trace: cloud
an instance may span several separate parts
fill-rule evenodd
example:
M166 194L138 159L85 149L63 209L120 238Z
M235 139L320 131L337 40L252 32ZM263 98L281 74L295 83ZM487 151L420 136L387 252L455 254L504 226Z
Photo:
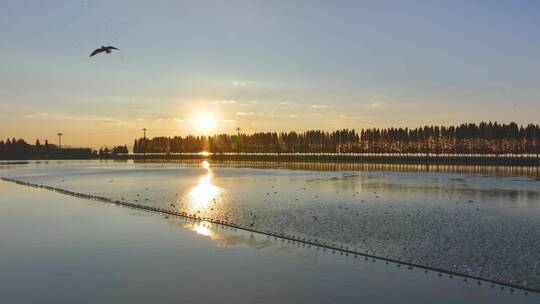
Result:
M243 101L235 100L229 99L231 100L217 100L211 101L211 104L216 105L226 105L242 107L250 107L256 105L260 103L260 101L256 100Z
M217 101L213 101L210 103L215 104L234 104L237 102L234 100L215 100Z
M237 112L236 115L241 116L250 116L256 114L253 112Z
M292 108L299 108L306 107L306 104L298 103L299 102L285 101L282 101L277 103L277 105L281 107ZM312 105L307 105L308 107L312 107Z
M154 121L159 122L184 122L185 120L179 117L157 117L159 118L155 118ZM144 119L140 120L137 121L144 121Z
M37 113L27 114L23 115L24 118L39 118L48 117L49 115L49 113L39 112L41 113Z
M120 123L120 121L111 119L103 119L105 120L97 121L98 122L105 123L110 124L108 123L113 124Z
M223 80L218 83L226 86L231 86L241 89L246 88L246 89L254 87L261 88L272 89L295 88L297 89L302 87L298 85L290 82L285 82L283 83L279 82L275 82L263 80L241 79L228 78Z
M103 95L81 96L77 95L72 98L82 101L89 102L101 102L105 103L116 102L140 102L145 104L149 103L174 101L176 99L171 97L151 96L144 97L140 96L110 95Z
M331 108L334 106L330 105L314 104L310 106L312 107L310 108L319 109L326 109Z
M339 115L338 116L342 118L359 118L364 117L364 113L362 112L347 112L345 113L339 113Z
M230 124L238 122L236 120L226 119L217 119L216 121L220 123L225 123Z
M125 122L121 120L109 117L96 116L86 115L68 114L62 113L52 113L54 114L46 113L34 113L30 114L26 114L21 117L31 119L46 119L50 120L73 121L82 121L98 123L105 123L109 124L114 123L120 124Z
M258 82L251 80L233 80L232 83L234 86L245 87L254 85Z
M375 101L371 103L368 106L368 108L377 108L381 107L385 105L385 103L380 101Z

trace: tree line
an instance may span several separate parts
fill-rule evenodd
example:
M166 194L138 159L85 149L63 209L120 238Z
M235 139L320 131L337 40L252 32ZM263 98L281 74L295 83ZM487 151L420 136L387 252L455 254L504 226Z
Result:
M37 139L34 145L28 143L24 140L15 138L9 139L0 141L0 159L38 159L40 158L45 159L61 155L65 157L82 156L86 155L89 157L106 157L112 155L120 154L129 152L127 146L117 146L111 149L105 148L98 151L93 150L88 152L83 148L65 148L59 149L57 145L51 144L46 139L43 144Z
M106 157L110 155L125 154L129 153L129 151L126 144L123 146L116 146L111 149L110 149L106 147L104 148L100 148L99 151L95 151L93 152L97 152L97 156L100 157Z
M540 128L538 124L518 125L514 123L503 124L495 122L482 122L478 124L469 123L452 126L427 126L415 128L370 128L357 131L353 129L345 129L333 131L312 130L303 132L260 132L249 134L220 134L209 136L186 136L143 138L135 139L133 147L133 153L194 153L205 151L216 153L232 153L236 152L259 153L407 153L440 154L444 153L459 154L540 154ZM12 138L0 141L0 159L14 159L47 158L60 152L69 153L69 149L60 149L46 140L43 144L38 140L32 145L21 139ZM92 156L106 158L112 155L129 153L128 148L124 145L92 151Z
M205 151L216 153L244 152L255 153L412 153L435 154L449 153L458 154L512 154L539 153L540 130L539 125L531 124L519 126L513 122L507 124L494 122L483 122L462 124L455 126L427 126L415 128L370 128L357 131L353 129L345 129L333 131L312 130L303 132L259 132L251 134L220 134L209 136L185 136L143 138L135 139L133 147L133 153L189 153Z
M41 144L39 140L36 141L35 145L31 145L22 139L18 139L14 138L10 139L4 140L0 141L0 159L26 159L31 158L36 155L49 153L57 149L57 146L53 144L49 144L47 140L45 140L44 144Z

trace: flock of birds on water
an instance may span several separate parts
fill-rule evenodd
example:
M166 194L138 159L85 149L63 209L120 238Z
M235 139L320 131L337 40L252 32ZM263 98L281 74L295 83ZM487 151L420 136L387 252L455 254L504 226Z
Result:
M373 251L365 250L363 253L362 250L341 245L314 238L299 237L294 235L271 231L261 231L253 229L256 224L257 216L254 212L249 212L249 223L247 226L231 220L227 217L222 218L206 217L200 215L201 211L199 210L189 213L185 211L176 211L179 209L177 203L170 203L171 209L166 209L141 205L137 203L131 204L125 197L121 197L119 201L111 201L111 202L135 208L141 208L159 213L165 213L165 219L171 216L180 216L191 220L202 221L234 228L236 230L237 228L260 233L265 234L269 237L294 244L296 242L302 246L311 248L312 245L317 247L318 251L321 247L325 252L328 248L334 253L338 252L342 255L348 256L352 253L356 259L360 255L364 255L367 262L370 258L374 263L378 259L386 260L386 264L395 263L397 267L401 267L403 262L391 259L389 257L379 256ZM73 195L81 196L70 191L54 188L53 190ZM412 269L415 267L427 268L423 266L406 263L407 269ZM138 202L141 198L141 193L135 193L136 197L133 201ZM316 222L320 219L315 215L310 215L312 221ZM348 211L349 207L337 206L338 209ZM439 272L438 276L441 277L444 271L437 269L431 269ZM92 198L109 201L109 199L96 196ZM474 200L466 200L465 203L473 204ZM453 278L453 274L446 272L451 280ZM355 198L360 192L356 192L351 195ZM510 292L514 292L514 287L508 287ZM375 198L380 198L376 191L374 191ZM318 199L319 195L312 194L314 199ZM216 198L213 198L213 204L217 204ZM150 198L146 197L143 201L148 202ZM505 289L505 285L500 285L501 290ZM267 197L273 193L271 192L266 192ZM482 280L478 280L478 285L482 284ZM113 183L115 180L109 180L108 183ZM491 283L491 287L495 287L495 283ZM278 194L277 190L273 192L274 195ZM300 189L306 191L306 186ZM468 281L467 275L463 280ZM145 191L149 191L149 188L144 188ZM298 197L293 199L298 202ZM407 251L407 246L402 249ZM474 276L468 278L477 279ZM271 188L276 188L273 184ZM425 273L429 273L426 268ZM175 196L180 195L176 192ZM457 272L456 275L462 275ZM364 202L363 198L360 202ZM356 212L356 216L360 215ZM212 212L215 209L211 208Z

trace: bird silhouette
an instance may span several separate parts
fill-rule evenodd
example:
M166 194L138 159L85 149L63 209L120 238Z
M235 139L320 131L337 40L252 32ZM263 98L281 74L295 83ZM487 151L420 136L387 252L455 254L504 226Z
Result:
M101 46L101 47L96 49L91 53L89 57L91 57L97 54L102 53L104 52L108 54L112 52L112 50L119 50L118 48L111 46Z

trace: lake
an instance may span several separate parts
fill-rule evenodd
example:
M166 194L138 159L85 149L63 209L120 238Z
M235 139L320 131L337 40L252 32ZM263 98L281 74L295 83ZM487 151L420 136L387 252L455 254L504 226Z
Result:
M46 162L4 162L0 167L0 176L39 185L45 185L80 193L174 210L203 218L226 221L257 231L271 233L357 252L445 270L540 290L540 186L538 168L458 166L368 165L225 163L145 163L98 161L50 161ZM140 232L148 228L142 225L133 229Z

